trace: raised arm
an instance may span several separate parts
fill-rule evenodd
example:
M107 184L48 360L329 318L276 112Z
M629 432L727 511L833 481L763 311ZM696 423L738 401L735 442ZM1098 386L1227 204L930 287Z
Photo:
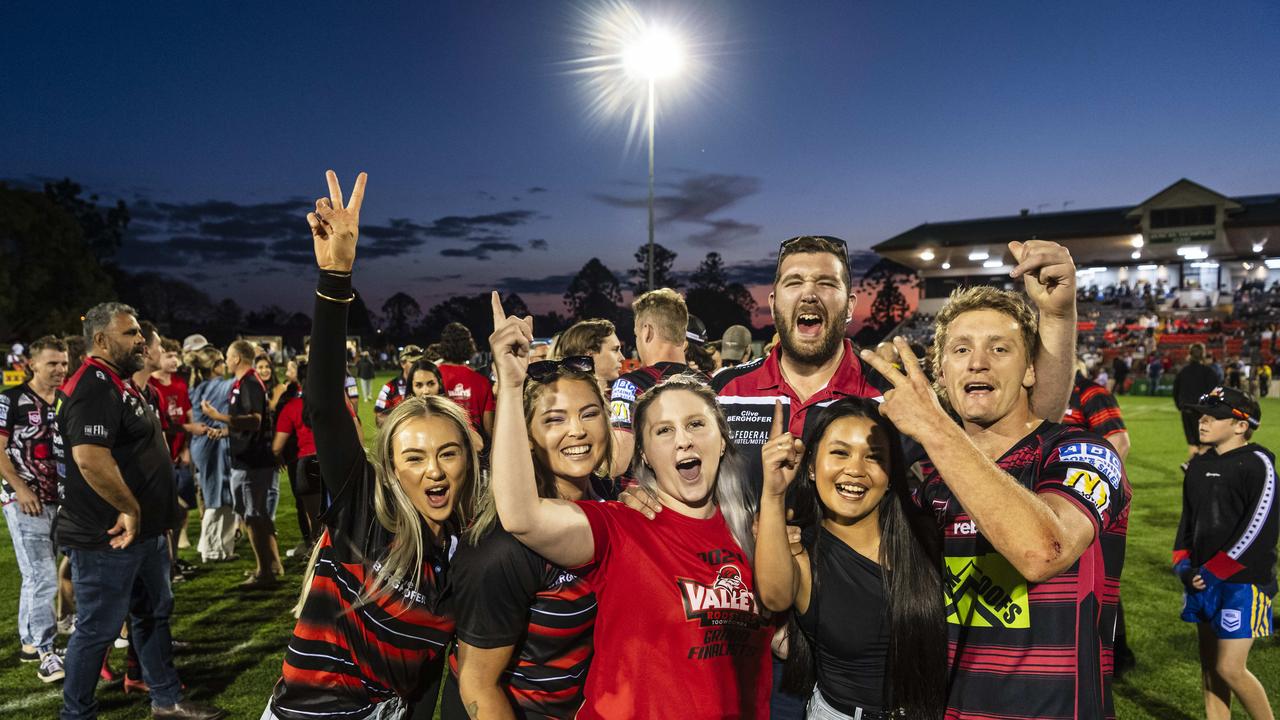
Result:
M1030 398L1032 411L1039 417L1057 422L1065 415L1069 404L1074 377L1077 325L1075 267L1069 251L1059 244L1047 241L1034 240L1026 242L1010 242L1009 247L1017 264L1011 274L1014 279L1023 278L1026 292L1039 311L1039 346L1034 362L1037 381Z
M795 605L802 612L807 610L810 591L808 574L802 571L807 559L804 555L793 555L787 530L785 500L787 490L796 477L800 457L804 449L802 442L785 430L780 402L776 401L770 440L762 447L763 483L756 541L754 576L761 603L772 612L782 612Z
M996 465L944 411L908 344L900 337L894 340L908 374L904 374L871 352L864 351L861 356L895 386L885 396L880 410L900 431L919 441L953 494L993 546L1026 579L1035 583L1048 580L1072 566L1093 541L1096 531L1090 517L1069 500L1058 495L1034 493Z
M573 502L539 497L524 416L523 386L529 362L529 348L533 337L532 319L506 316L496 290L492 296L495 329L489 341L497 371L496 407L491 458L492 473L491 484L498 515L504 528L525 545L556 565L569 568L585 565L594 558L594 541L589 522L584 512Z
M366 462L360 437L354 432L345 398L345 340L349 305L354 298L351 277L358 237L359 210L362 203L366 179L364 172L358 175L349 204L344 206L342 192L335 173L331 170L326 173L331 197L316 200L316 211L306 216L313 239L315 255L320 272L317 286L311 342L307 403L323 482L331 495L336 496L355 469Z

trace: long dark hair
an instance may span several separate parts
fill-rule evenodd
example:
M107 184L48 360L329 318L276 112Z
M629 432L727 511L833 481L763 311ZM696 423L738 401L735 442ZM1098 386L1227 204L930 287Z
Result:
M879 562L884 581L889 641L885 678L885 695L888 706L904 709L908 718L932 720L943 716L947 697L947 631L945 621L940 535L933 517L914 503L908 485L900 434L880 413L874 400L846 397L821 410L806 443L792 494L795 519L814 539L809 550L812 573L811 605L820 602L819 545L823 540L820 528L825 513L812 475L819 444L833 423L845 417L867 418L884 432L889 449L888 488L878 506L881 535ZM811 693L816 677L816 660L813 647L799 627L793 611L788 625L789 651L781 686L789 693L804 695Z

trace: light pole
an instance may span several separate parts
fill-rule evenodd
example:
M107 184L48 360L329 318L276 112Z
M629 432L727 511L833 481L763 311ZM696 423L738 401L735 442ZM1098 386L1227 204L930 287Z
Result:
M654 200L655 175L654 158L656 103L656 81L676 74L683 66L683 53L677 40L669 32L651 27L646 29L642 36L625 50L623 60L628 74L643 79L647 82L648 181L648 238L647 285L649 290L655 289L654 228L655 223Z

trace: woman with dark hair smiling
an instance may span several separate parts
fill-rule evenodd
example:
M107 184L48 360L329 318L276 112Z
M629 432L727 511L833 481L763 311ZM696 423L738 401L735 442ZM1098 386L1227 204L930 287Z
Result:
M761 603L774 612L793 610L789 623L790 647L782 687L793 694L811 694L806 717L826 720L897 718L932 720L942 717L946 705L947 645L939 536L935 521L912 503L898 430L880 415L874 400L846 397L821 410L806 444L782 430L780 406L775 413L773 435L761 452L764 471L755 565ZM794 554L787 537L786 495L793 484L795 519L805 530L802 550Z

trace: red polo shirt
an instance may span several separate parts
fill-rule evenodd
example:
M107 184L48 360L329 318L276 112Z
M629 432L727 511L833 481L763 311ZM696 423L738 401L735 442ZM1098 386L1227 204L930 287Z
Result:
M785 398L784 404L789 406L789 432L798 437L802 435L805 419L810 408L823 405L844 397L880 398L889 386L882 376L858 357L850 340L843 340L843 354L835 373L824 388L802 401L783 376L780 364L781 345L777 346L765 358L724 370L712 379L712 385L724 401L732 397L747 398ZM772 416L772 406L762 410Z

